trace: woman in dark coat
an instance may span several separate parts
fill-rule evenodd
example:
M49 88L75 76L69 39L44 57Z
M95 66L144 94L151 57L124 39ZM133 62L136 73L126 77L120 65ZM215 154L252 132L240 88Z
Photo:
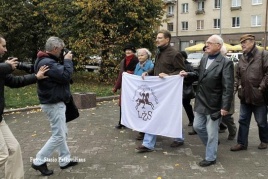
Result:
M121 89L122 79L122 73L125 72L132 74L133 74L136 66L139 61L137 57L135 55L136 51L134 46L130 44L127 44L123 49L125 53L125 57L120 63L120 71L117 80L113 89L113 91L114 93L118 92L116 91ZM124 127L121 123L121 94L119 100L120 113L120 117L118 125L115 126L115 128L120 129L123 127Z

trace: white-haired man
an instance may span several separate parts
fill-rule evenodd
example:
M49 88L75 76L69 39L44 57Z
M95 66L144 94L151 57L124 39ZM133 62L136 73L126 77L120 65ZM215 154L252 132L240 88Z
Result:
M218 144L218 129L220 121L222 116L226 116L231 107L231 103L233 98L234 84L234 66L232 61L225 57L220 53L221 48L223 44L223 41L221 37L217 35L211 35L206 42L206 46L205 50L206 54L200 61L199 76L194 108L195 114L194 122L193 126L198 135L205 146L206 146L205 159L200 162L198 166L204 167L212 165L216 163ZM183 76L193 76L198 74L194 72L188 72L182 71L180 74Z

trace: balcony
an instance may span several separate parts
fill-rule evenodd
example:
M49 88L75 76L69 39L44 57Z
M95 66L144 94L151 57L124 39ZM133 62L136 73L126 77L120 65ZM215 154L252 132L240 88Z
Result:
M205 1L207 0L192 0L195 2L200 2Z
M167 13L166 16L167 18L172 17L174 17L174 13Z
M202 14L206 14L205 13L204 9L199 9L201 10L196 10L195 14L196 12L196 15Z
M229 8L232 10L230 11L240 10L243 8L240 6L236 6L234 7Z
M176 4L177 0L164 0L162 1L166 4Z

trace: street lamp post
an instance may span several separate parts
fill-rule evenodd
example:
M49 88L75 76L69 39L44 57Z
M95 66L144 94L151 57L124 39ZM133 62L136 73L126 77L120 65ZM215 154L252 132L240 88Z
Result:
M222 0L220 0L220 36L221 36L222 22Z
M264 39L264 50L266 48L267 44L267 17L268 5L268 1L266 1L266 9L265 22L264 26L265 25Z

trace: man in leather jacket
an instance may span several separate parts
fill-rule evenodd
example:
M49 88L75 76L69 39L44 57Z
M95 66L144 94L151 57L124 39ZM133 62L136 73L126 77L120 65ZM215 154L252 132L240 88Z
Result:
M241 104L240 105L239 128L237 142L238 143L229 150L234 151L246 150L248 146L248 139L249 129L251 118L252 112L258 125L259 133L259 138L261 142L258 147L258 149L267 149L268 137L267 110L267 106L264 101L263 94L264 91L268 86L267 82L268 78L268 51L259 51L256 46L255 40L255 36L251 34L246 34L240 37L240 42L242 47L243 55L239 60L237 69L235 77L235 90L238 90L238 96L240 99Z
M211 35L206 42L206 46L205 50L207 55L203 56L200 62L199 74L198 84L196 93L194 110L195 112L194 124L193 125L194 129L197 133L203 143L206 147L206 152L205 159L200 162L198 166L204 167L212 165L216 163L218 144L218 128L221 121L221 117L227 115L230 108L233 97L234 85L234 66L232 61L225 57L219 52L223 44L223 40L220 36L216 35ZM193 76L198 75L196 72L188 72L182 71L179 75L186 76Z
M22 158L20 145L17 140L12 133L2 116L3 114L5 101L4 94L4 85L12 88L17 88L36 83L36 81L46 78L44 75L45 72L49 70L47 66L42 66L39 71L35 74L29 74L22 76L15 76L11 74L17 67L18 63L17 58L12 58L0 63L0 167L5 166L5 179L24 179L24 171L23 162ZM7 52L6 43L4 37L0 35L0 58Z

